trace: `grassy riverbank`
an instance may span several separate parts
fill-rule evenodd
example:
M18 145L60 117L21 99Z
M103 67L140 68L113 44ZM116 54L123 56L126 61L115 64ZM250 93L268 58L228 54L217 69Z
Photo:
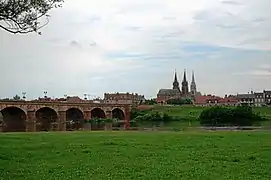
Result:
M253 179L269 179L271 175L269 168L271 157L271 133L267 132L155 132L54 132L50 133L40 133L0 134L0 142L1 146L0 159L0 179L14 179L18 180L31 179L38 179L42 180L53 179L90 179L94 180L113 179L127 180L132 179L242 179L246 180Z

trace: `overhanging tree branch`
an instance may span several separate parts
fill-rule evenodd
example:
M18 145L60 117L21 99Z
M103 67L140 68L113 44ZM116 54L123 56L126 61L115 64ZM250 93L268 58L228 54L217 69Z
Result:
M52 9L61 7L64 0L0 0L0 28L10 33L17 34L19 33L22 34L33 32L41 33L37 30L39 30L48 24L49 18L48 12Z

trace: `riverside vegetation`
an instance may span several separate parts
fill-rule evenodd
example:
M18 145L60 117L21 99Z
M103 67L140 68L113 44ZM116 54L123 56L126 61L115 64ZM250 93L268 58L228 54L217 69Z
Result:
M258 126L261 125L265 125L271 122L271 108L267 107L263 108L253 108L248 106L226 107L204 107L182 106L169 106L162 108L158 106L153 106L155 107L145 110L139 110L133 109L131 118L134 125L137 126L147 126L145 125L154 126L176 126L180 127L193 126L250 126L254 125Z
M165 128L169 130L184 130L188 128L190 129L194 127L223 126L259 126L270 127L271 121L271 107L253 108L248 106L226 107L206 107L184 106L154 106L144 110L132 109L131 115L130 128L136 130L142 128ZM96 130L109 129L113 129L117 130L124 126L124 121L119 121L118 119L98 118L93 119L84 121L86 125L92 125L84 127L91 127L92 130Z

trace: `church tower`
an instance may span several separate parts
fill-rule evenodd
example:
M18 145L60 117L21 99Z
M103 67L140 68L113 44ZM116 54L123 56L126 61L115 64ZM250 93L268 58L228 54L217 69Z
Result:
M182 91L183 95L188 95L189 93L188 87L188 83L186 77L186 70L184 70L184 74L182 84Z
M192 97L193 96L195 96L197 92L196 84L194 74L194 70L192 73L192 81L190 87Z
M173 84L173 89L178 89L176 90L180 91L179 83L177 78L177 74L175 70L175 74Z

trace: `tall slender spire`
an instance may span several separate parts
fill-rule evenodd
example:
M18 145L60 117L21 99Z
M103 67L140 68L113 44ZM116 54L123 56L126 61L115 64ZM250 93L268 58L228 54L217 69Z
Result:
M176 89L180 91L179 82L178 83L177 73L175 69L175 72L173 84L173 89Z
M194 71L192 71L192 83L195 83Z
M194 71L192 73L192 81L190 87L192 97L193 96L195 96L197 92L196 84L195 80Z
M184 70L184 74L182 84L182 92L184 95L188 95L189 92L188 87L188 83L186 77L186 70Z
M177 81L178 81L177 78L177 73L175 68L175 73L174 82Z
M187 82L186 77L186 69L184 69L184 71L183 82Z

